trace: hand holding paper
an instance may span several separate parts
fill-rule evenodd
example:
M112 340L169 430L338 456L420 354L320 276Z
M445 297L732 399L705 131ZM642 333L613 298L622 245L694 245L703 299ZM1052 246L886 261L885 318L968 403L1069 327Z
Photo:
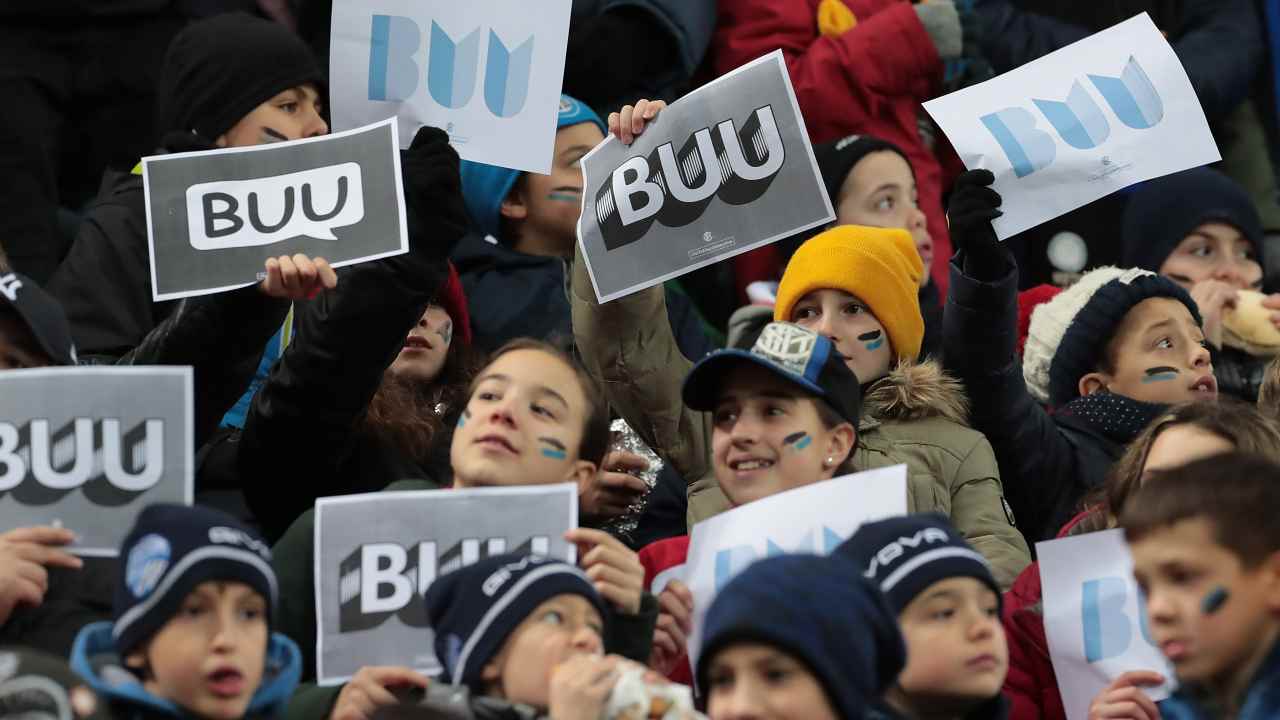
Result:
M1141 688L1145 686L1157 686L1165 682L1165 678L1158 673L1149 671L1130 671L1120 675L1095 698L1089 708L1088 720L1160 720L1161 716L1155 703Z
M283 255L277 258L268 258L265 262L265 277L259 285L261 291L269 297L292 300L312 299L324 289L334 289L338 283L336 273L325 259L318 257L313 260L302 253L291 256Z
M635 615L640 611L643 592L644 570L635 552L626 547L618 539L603 531L577 527L564 534L566 540L577 544L582 555L580 564L600 594L622 612Z
M0 535L0 626L6 621L14 609L19 606L39 606L48 587L47 566L79 569L83 564L79 558L56 548L75 541L75 534L67 529L42 526L15 529Z

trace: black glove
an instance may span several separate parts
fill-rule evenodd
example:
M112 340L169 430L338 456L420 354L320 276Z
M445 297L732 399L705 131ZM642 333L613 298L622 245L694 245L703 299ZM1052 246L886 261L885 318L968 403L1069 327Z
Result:
M400 152L408 234L411 246L416 254L434 259L447 258L466 231L469 223L469 216L462 196L459 157L449 143L448 135L439 128L424 126L418 130L409 148Z
M160 145L163 150L168 153L177 153L203 151L216 149L216 145L201 135L193 131L170 131L163 136Z
M1006 273L1013 262L1012 254L1006 246L998 240L990 222L1003 214L998 208L1002 202L1001 196L989 186L995 181L993 173L985 168L965 172L959 176L951 194L948 212L949 229L953 246L965 274L981 281L997 280Z

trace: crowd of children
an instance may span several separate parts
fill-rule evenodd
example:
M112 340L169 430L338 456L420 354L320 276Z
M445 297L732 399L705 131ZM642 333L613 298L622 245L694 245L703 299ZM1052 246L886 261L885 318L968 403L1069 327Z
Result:
M1196 168L1137 185L1111 223L1117 261L1028 294L1027 247L999 240L992 225L1003 205L990 170L963 170L920 102L986 78L1035 47L1042 53L1084 32L1072 10L996 0L574 0L565 88L548 175L461 161L444 129L420 127L400 157L409 252L334 270L324 258L295 255L267 259L256 286L200 297L154 303L141 164L111 169L60 255L30 238L0 238L0 371L95 364L192 366L196 504L143 507L115 557L77 557L75 527L0 526L0 717L237 720L752 718L874 720L1067 720L1061 681L1053 663L1035 543L1111 530L1128 545L1149 637L1176 676L1141 669L1119 674L1087 703L1089 720L1261 719L1280 716L1280 326L1268 227L1252 189L1217 169ZM697 78L727 71L781 47L836 218L832 224L607 303L599 303L576 237L584 190L582 158L609 135L629 146ZM439 576L419 595L439 675L392 663L365 665L340 685L319 684L316 499L362 493L568 484L577 487L580 525L565 535L578 560L497 551ZM160 13L175 34L157 68L152 146L163 152L202 152L319 137L329 132L325 4L263 2L196 21ZM905 465L907 514L864 523L827 555L781 554L746 565L700 607L685 575L694 525L725 512L849 474ZM1204 49L1201 3L1147 3L1181 55ZM648 461L615 442L619 419L663 462L654 487L639 478ZM1218 121L1241 92L1216 93L1200 61L1191 79ZM639 506L638 533L621 534L609 523ZM1233 52L1256 63L1256 27ZM1222 17L1242 18L1249 0L1228 0ZM1156 702L1149 690L1173 681L1173 694ZM17 127L0 111L0 142Z

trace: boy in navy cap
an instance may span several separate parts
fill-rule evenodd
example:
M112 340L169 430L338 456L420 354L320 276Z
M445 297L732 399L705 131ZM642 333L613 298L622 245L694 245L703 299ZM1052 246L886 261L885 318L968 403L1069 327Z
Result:
M81 631L72 653L72 665L121 716L151 718L202 718L213 720L274 716L284 707L300 673L300 653L292 641L270 630L277 595L277 582L270 564L270 550L258 536L229 515L207 508L159 504L144 509L121 549L114 601L114 621L90 624Z
M697 675L711 720L748 717L803 718L813 720L861 718L896 679L905 661L905 648L890 607L876 589L859 576L857 568L843 558L791 554L758 561L728 583L713 602L706 617L703 649L698 661Z
M836 550L836 555L852 559L859 571L882 591L895 613L906 643L908 663L885 698L889 710L905 718L948 717L982 720L1006 717L1007 706L1000 692L1008 669L1008 649L1000 618L1001 594L985 558L971 548L942 515L930 513L893 518L866 524Z

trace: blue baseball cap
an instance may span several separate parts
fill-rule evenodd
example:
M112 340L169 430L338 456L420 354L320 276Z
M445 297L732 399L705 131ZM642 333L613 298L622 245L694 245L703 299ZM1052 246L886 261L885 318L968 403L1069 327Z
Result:
M861 407L861 388L858 379L845 363L828 338L795 324L784 322L773 322L766 325L749 348L735 347L721 349L710 353L695 365L686 377L682 391L684 403L690 409L709 412L715 409L724 379L732 368L743 363L752 363L769 371L825 402L842 418L857 426Z
M461 164L461 177L464 200L475 224L484 233L500 240L500 215L499 210L504 199L508 196L522 172L514 169L463 160ZM586 104L568 95L561 95L558 115L557 130L582 123L594 123L604 134L608 132L607 127L601 118Z

